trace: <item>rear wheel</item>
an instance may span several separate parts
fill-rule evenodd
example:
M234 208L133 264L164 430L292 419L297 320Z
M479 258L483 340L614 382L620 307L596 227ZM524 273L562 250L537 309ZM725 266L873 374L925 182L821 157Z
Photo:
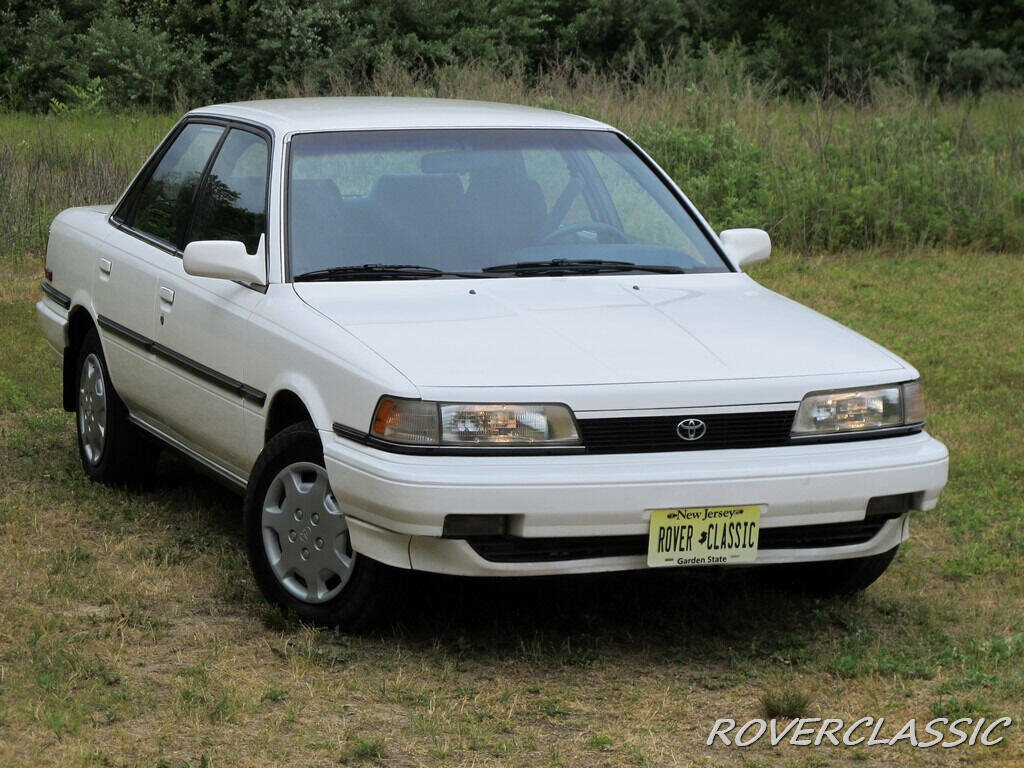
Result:
M338 507L325 470L320 436L310 423L288 427L269 441L257 461L248 486L244 505L245 530L250 563L257 582L267 599L303 620L344 629L359 629L368 625L377 614L386 567L353 552L345 516Z
M78 356L75 399L76 405L76 423L79 449L83 470L93 480L103 482L145 482L151 479L159 453L159 446L129 420L127 409L117 394L110 380L107 365L96 329L90 329L84 338Z
M875 582L886 570L899 550L897 546L885 552L866 557L839 560L767 566L763 572L772 585L791 591L818 596L844 596L854 594L865 589Z

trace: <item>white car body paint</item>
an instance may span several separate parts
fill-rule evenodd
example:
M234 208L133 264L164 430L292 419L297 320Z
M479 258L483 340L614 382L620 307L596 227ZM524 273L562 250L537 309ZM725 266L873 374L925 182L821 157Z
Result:
M873 440L765 448L631 454L512 456L403 455L373 448L336 433L335 423L365 433L381 395L444 401L565 403L579 419L794 409L807 392L912 381L919 373L899 357L830 319L764 288L744 273L296 283L285 282L284 183L287 144L297 132L419 128L522 128L615 130L599 122L562 113L504 105L417 99L299 99L212 106L193 111L183 119L217 118L251 123L270 134L266 287L186 274L180 257L114 225L110 205L68 209L55 218L46 255L53 282L36 308L45 338L62 355L69 344L69 317L84 312L99 329L112 380L137 422L236 484L244 485L263 446L268 413L279 392L299 397L322 436L328 473L337 498L348 516L355 550L398 567L471 575L567 573L646 567L644 555L528 563L486 561L464 541L440 538L446 513L509 514L511 534L524 537L583 537L645 534L651 508L760 503L764 528L862 521L869 498L912 493L913 509L931 510L947 480L947 449L925 432ZM762 550L758 563L840 559L884 552L907 538L907 515L888 521L870 541L848 546ZM168 350L216 373L219 378L176 363Z

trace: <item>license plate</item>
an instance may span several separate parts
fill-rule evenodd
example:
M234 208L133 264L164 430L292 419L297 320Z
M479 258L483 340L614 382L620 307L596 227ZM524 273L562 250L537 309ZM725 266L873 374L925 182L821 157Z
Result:
M675 566L722 565L752 562L756 559L761 510L759 505L700 507L651 510L649 536L648 565L652 567Z

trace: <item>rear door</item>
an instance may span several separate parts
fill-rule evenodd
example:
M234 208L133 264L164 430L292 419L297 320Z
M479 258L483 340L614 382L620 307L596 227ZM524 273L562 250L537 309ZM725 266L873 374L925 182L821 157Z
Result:
M152 348L156 324L152 306L160 264L175 259L176 246L188 218L192 199L207 163L225 130L223 126L204 123L183 123L159 148L111 217L113 227L95 264L94 296L105 352L114 386L132 413L150 422L158 420L161 408L166 399L163 383Z
M161 351L157 364L163 367L167 399L160 409L165 425L187 446L244 478L249 472L243 431L243 404L246 399L261 407L266 396L246 384L246 359L261 352L250 344L249 316L264 296L265 287L226 280L186 275L180 257L163 261L157 276L155 300L155 337ZM220 143L196 194L194 209L182 241L183 246L194 240L241 240L249 253L266 252L267 195L271 149L269 137L258 129L232 124Z

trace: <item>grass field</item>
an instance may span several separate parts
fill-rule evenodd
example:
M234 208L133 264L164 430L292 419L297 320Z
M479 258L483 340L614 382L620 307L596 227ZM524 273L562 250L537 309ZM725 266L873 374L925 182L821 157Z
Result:
M1024 756L1024 264L1024 105L1020 92L950 102L896 90L867 106L781 101L714 70L692 87L657 79L641 87L599 78L569 81L556 74L532 85L466 67L428 86L400 72L381 73L375 92L488 98L562 108L607 120L634 134L683 185L715 226L767 226L785 253L755 271L762 282L853 327L906 357L921 370L930 409L929 429L951 448L951 481L936 511L913 517L911 539L881 581L852 602L775 596L749 578L701 579L697 573L647 573L520 583L408 578L395 625L369 636L345 636L288 623L263 604L248 575L240 535L240 501L171 458L163 457L156 488L140 493L87 483L78 464L72 419L59 408L59 366L34 325L47 224L61 207L113 200L175 118L168 115L41 117L0 114L0 766L256 766L260 765L667 766L1022 765ZM703 745L714 719L773 715L921 720L937 716L1012 716L1016 725L996 748L709 748Z
M486 99L560 109L607 121L632 135L680 184L718 229L751 225L766 228L776 241L804 254L863 248L967 247L973 250L1024 251L1024 90L945 100L913 89L880 89L872 104L783 100L726 67L711 67L684 85L685 71L654 72L642 84L606 76L552 72L538 81L500 75L484 68L462 67L426 81L402 71L382 71L368 87L368 93ZM0 113L0 264L42 252L51 217L63 207L115 199L178 115L80 115L68 118ZM336 92L347 95L353 89L340 82Z
M951 448L951 480L937 510L913 518L911 539L881 582L851 602L787 597L761 591L754 579L702 580L692 573L635 574L519 583L409 578L395 626L368 636L347 636L288 623L260 601L242 556L239 500L166 456L155 489L139 493L88 483L78 464L72 419L59 408L58 364L34 326L39 273L36 259L2 267L0 281L0 766L255 766L259 765L664 766L1020 765L1024 759L1024 440L1024 259L1018 254L919 250L905 253L857 252L823 258L780 256L756 273L765 283L867 334L913 361L921 369L930 408L930 430ZM1012 716L1016 723L1000 746L949 749L760 747L733 751L703 745L717 717L771 716L880 717L895 723L938 716Z

